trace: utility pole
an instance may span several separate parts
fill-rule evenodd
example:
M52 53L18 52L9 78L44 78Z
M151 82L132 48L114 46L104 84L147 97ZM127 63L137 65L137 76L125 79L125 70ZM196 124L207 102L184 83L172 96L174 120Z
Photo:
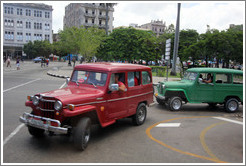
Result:
M178 51L179 41L179 32L180 16L180 11L181 3L178 3L178 11L177 18L176 27L175 36L174 47L173 56L173 60L172 69L170 74L173 75L177 76L176 75L176 63Z

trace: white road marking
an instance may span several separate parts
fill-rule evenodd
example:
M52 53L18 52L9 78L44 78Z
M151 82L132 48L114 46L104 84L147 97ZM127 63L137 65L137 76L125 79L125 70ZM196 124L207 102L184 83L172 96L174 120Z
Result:
M41 78L37 79L27 82L23 84L21 84L17 86L4 90L2 91L5 92L6 92L14 89L28 84L36 81L41 80L39 79Z
M3 141L3 147L17 132L25 125L23 124L19 125L7 138Z
M161 123L156 126L157 127L179 127L181 123Z
M226 121L237 124L243 125L243 122L238 121L225 118L221 117L213 117L213 118Z
M19 124L21 125L17 126L17 128L6 138L5 139L3 142L3 147L6 143L7 145L7 143L13 136L17 134L24 125L25 124ZM66 85L66 82L65 83L58 89L64 88L62 87Z

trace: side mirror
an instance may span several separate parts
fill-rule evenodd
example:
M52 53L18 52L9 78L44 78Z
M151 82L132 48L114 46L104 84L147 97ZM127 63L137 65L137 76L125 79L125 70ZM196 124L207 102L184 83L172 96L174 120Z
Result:
M67 86L70 80L70 78L66 78L66 82Z
M119 85L117 84L113 84L109 85L109 90L112 91L118 91L119 89Z

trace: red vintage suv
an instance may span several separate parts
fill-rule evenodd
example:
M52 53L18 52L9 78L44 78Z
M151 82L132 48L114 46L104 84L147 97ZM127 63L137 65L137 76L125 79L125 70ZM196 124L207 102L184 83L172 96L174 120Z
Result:
M115 63L89 63L87 64L77 65L74 69L70 80L67 80L67 87L47 92L35 94L34 96L28 96L28 100L25 105L32 108L32 113L25 113L20 117L20 121L26 124L30 134L36 137L40 137L43 136L46 130L50 135L57 134L65 134L72 135L75 147L83 151L87 147L90 137L90 128L92 124L100 124L103 128L116 122L117 119L126 118L132 118L134 125L142 125L146 119L147 111L146 106L153 104L153 89L151 68L145 66L139 65ZM124 89L121 89L123 83Z

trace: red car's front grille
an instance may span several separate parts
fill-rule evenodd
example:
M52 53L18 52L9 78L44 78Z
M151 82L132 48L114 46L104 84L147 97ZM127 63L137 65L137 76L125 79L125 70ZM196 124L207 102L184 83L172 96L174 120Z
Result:
M39 107L41 111L41 116L44 117L54 119L55 112L54 111L54 107L55 101L54 99L46 98L41 98L39 101Z
M44 117L54 119L55 112L54 114L54 112L46 111L42 111L41 116Z
M40 105L39 103L40 108L44 111L54 111L54 102L40 101Z

